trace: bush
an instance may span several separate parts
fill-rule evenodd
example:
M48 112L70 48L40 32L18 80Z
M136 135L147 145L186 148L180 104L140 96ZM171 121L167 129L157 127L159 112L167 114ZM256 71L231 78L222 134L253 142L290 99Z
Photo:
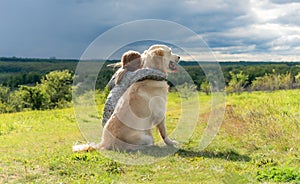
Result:
M34 110L40 110L66 107L72 99L72 89L71 87L73 79L72 74L67 70L62 71L55 71L51 72L41 79L41 83L38 83L34 86L21 86L16 90L12 92L10 90L8 87L4 87L0 84L0 113L16 112L21 111L25 109Z
M232 72L229 72L229 73L231 77L231 79L226 89L227 92L230 93L236 93L241 94L244 90L245 87L248 83L248 75L243 74L243 73L241 70L240 72L236 74Z
M272 74L266 74L262 77L257 77L252 83L252 90L268 90L272 91L282 89L288 89L292 88L292 78L290 73L284 74L276 74L275 71L274 69Z
M16 90L14 91L9 94L9 98L8 103L10 107L10 111L6 111L9 112L18 112L23 111L24 107L23 100L22 91L20 90Z
M22 108L37 110L48 109L49 99L46 93L42 91L41 90L38 85L33 87L25 86L20 86L19 90L19 94L22 100L21 103Z
M181 96L181 98L183 98L187 99L191 97L196 90L197 88L194 84L190 84L186 82L185 83L181 85L177 85L176 88L180 94Z
M300 88L300 71L295 77L295 86L296 88Z
M5 87L0 84L0 102L3 102L1 103L6 102L7 102L10 90L8 87Z
M3 113L8 111L8 102L10 90L8 87L5 87L0 84L0 113Z
M201 83L200 87L201 91L205 92L207 96L208 95L211 93L211 87L210 83L206 80L205 81Z
M296 182L300 182L300 172L298 168L283 167L283 168L276 167L273 167L258 171L257 170L257 175L256 177L258 181L265 181L284 182L290 182L294 181Z

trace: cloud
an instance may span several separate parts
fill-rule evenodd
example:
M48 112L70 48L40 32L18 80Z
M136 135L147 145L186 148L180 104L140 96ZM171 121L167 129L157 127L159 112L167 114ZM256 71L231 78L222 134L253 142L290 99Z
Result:
M300 55L299 50L300 44L298 40L300 33L300 28L297 19L300 9L300 3L289 3L279 4L264 0L252 0L250 4L249 8L242 17L250 21L238 24L226 30L218 30L214 32L203 33L202 36L209 44L221 59L222 61L226 58L229 60L251 60L255 59L262 60L285 60L300 61Z
M206 41L211 49L216 52L220 60L266 60L264 59L281 60L285 59L299 60L299 47L300 23L298 19L300 15L300 5L297 1L269 0L247 0L243 1L233 0L217 0L213 1L201 0L170 0L162 1L156 0L143 2L136 0L123 1L119 0L106 1L98 0L59 0L47 1L21 0L0 1L0 19L1 23L0 36L0 56L42 57L73 58L79 58L91 42L101 34L113 27L126 22L141 19L161 19L173 21L183 25L194 31ZM188 45L193 56L204 59L198 43L189 38L181 39L183 44ZM157 32L164 34L164 30L157 28ZM143 32L145 27L136 28Z
M281 4L288 4L295 3L299 3L299 1L297 0L271 0L272 3Z

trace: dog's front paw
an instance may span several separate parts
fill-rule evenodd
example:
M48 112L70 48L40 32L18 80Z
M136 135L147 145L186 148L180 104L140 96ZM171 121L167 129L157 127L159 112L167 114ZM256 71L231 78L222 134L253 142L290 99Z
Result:
M172 146L180 144L176 141L174 140L169 139L171 138L166 138L164 141L167 145Z

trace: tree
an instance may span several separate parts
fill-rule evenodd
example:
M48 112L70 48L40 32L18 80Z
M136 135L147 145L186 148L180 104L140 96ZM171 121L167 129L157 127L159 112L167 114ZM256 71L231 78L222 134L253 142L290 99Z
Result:
M67 105L67 103L71 101L72 99L72 90L71 86L73 81L73 77L71 73L67 70L63 70L65 71L55 71L51 72L44 77L41 81L41 84L37 86L39 87L41 91L47 95L49 99L49 107L50 109L59 107L63 107Z
M245 87L248 83L248 75L243 74L243 73L241 70L240 72L236 74L232 72L229 72L229 73L231 77L231 79L226 89L226 91L230 93L234 93L234 92L239 94L243 92Z
M7 103L10 89L9 91L9 88L5 87L4 87L0 84L0 113L3 113L7 111L8 104Z
M299 88L300 86L300 71L295 77L295 84L296 88Z
M9 105L9 109L5 112L19 112L23 110L24 108L24 103L23 98L26 98L22 96L23 91L20 90L21 86L18 90L12 91L9 95L8 103Z
M7 87L5 87L0 84L0 102L5 103L3 102L7 102L10 91L11 90Z
M209 82L207 81L209 80L204 80L206 81L202 82L200 87L201 91L205 92L207 96L208 95L211 93L211 86Z
M22 101L20 102L22 107L24 108L28 108L33 110L37 110L46 109L48 108L49 99L48 96L39 89L39 86L20 86L19 90L19 94L21 97Z
M176 88L181 96L179 97L187 99L191 97L191 95L192 97L197 88L196 85L189 83L185 82L185 83L181 85L177 85Z

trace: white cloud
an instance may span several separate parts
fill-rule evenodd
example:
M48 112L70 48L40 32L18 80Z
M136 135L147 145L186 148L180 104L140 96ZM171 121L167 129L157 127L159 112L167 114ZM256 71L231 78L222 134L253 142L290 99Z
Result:
M298 19L300 10L300 3L292 3L276 4L267 0L251 0L249 8L244 15L237 18L238 19L242 19L251 20L244 24L242 23L225 30L220 29L213 32L202 33L202 35L216 53L217 56L223 60L277 60L281 61L284 60L299 61L300 55L299 49L300 45L299 39L300 31L300 25Z
M265 23L275 19L286 14L286 10L283 9L282 5L276 5L271 3L267 0L251 0L251 4L250 13L255 17L259 24L260 23Z

